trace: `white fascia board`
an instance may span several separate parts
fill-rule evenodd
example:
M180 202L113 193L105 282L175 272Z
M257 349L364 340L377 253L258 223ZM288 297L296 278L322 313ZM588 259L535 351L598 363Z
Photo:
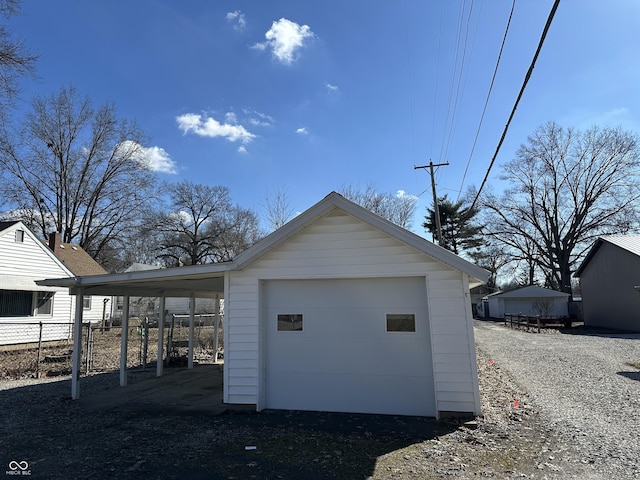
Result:
M335 192L331 192L326 197L256 244L235 258L234 262L239 269L243 269L264 255L277 247L335 209L340 209L379 230L391 236L425 254L449 266L466 274L471 278L481 283L485 283L490 276L490 272L469 262L447 250L375 214Z

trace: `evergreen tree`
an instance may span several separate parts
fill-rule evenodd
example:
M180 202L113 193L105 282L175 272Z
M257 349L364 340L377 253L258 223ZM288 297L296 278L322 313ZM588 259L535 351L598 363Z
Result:
M471 210L463 206L463 201L453 202L448 199L446 195L438 199L438 204L439 214L442 231L442 237L443 247L457 254L476 249L483 245L484 241L481 235L482 227L474 224L473 219L478 213L478 209L475 208ZM427 209L428 213L422 226L436 238L436 225L435 208Z

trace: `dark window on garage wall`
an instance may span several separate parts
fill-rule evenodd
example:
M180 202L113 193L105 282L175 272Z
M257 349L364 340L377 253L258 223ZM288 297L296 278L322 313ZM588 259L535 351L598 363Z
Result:
M303 314L277 314L277 331L303 331Z
M415 314L386 314L386 328L387 332L416 332L415 318Z

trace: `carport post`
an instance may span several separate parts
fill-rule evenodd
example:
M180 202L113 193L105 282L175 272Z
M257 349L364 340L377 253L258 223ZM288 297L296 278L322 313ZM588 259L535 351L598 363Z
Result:
M120 367L120 386L127 386L127 375L126 371L128 350L128 331L129 309L129 297L128 295L123 298L123 308L121 326L121 344Z
M215 320L214 329L213 352L214 350L214 363L217 363L218 359L218 354L219 330L219 326L220 304L220 299L219 294L216 294L215 300L214 315Z
M156 376L160 378L163 374L163 351L164 331L165 309L165 296L160 297L159 306L160 311L159 313L158 326L157 361Z
M82 324L83 302L83 289L81 288L76 296L75 314L73 336L72 369L71 393L73 401L79 399L80 395L80 372L82 340Z
M193 369L193 357L194 343L193 339L194 329L195 301L194 295L191 295L190 300L189 326L188 345L188 369Z

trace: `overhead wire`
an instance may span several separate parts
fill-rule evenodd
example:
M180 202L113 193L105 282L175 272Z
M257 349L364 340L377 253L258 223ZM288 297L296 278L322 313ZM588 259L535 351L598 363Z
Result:
M447 111L445 116L444 129L440 148L439 163L443 161L442 157L444 150L444 146L446 141L449 122L455 82L458 62L458 57L460 49L460 41L462 34L462 28L464 16L464 12L466 8L466 1L463 1L460 11L456 40L454 59L451 76L447 105Z
M451 116L449 130L445 148L444 151L444 158L447 158L451 141L457 122L457 117L456 117L459 101L461 86L463 82L465 66L465 62L467 54L469 35L469 27L470 25L474 7L474 1L471 0L469 11L467 16L465 33L460 68L458 75L455 98L453 104L453 112Z
M415 126L413 106L413 94L411 76L411 58L410 43L408 21L407 4L407 0L404 0L404 13L406 41L407 59L407 73L408 79L409 99L411 130L412 155L415 160Z
M516 0L513 0L510 12L503 37L493 74L486 98L472 146L466 165L462 179L456 202L459 200L470 164L474 152L485 115L490 98L501 60L503 50L505 45L509 30L516 2Z
M484 178L469 209L467 211L467 215L473 210L478 200L500 150L505 138L512 120L531 76L537 60L558 7L561 0L555 0L548 17L540 39L534 55L524 79L523 83L513 107L493 156L491 160Z
M438 96L439 79L440 63L441 43L442 33L442 27L443 23L442 21L443 13L442 15L443 6L444 2L440 2L439 28L438 37L438 50L435 73L436 80L435 85L433 101L432 116L432 125L431 132L430 149L433 147L434 134L435 128L436 110L438 109L435 108ZM433 152L430 150L429 156L430 158Z

